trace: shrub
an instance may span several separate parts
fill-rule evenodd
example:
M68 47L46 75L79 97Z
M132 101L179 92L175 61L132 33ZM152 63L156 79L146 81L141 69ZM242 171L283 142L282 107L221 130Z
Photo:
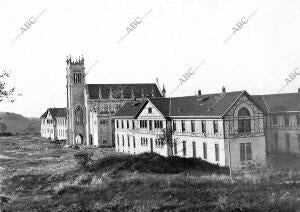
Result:
M101 158L93 163L89 167L89 171L96 171L100 170L107 171L111 171L116 174L119 171L127 171L145 173L170 174L180 173L186 171L198 170L200 171L214 173L228 173L228 169L214 164L209 163L199 158L192 158L170 157L166 157L159 155L155 153L145 153L138 155L111 155Z
M87 168L88 166L92 161L93 152L83 151L81 151L76 153L75 152L74 157L75 159L80 166L84 168Z

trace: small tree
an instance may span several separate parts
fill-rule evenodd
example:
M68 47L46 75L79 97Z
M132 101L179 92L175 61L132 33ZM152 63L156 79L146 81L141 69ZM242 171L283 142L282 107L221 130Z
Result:
M6 99L10 102L14 102L16 100L15 97L15 87L8 89L6 84L5 80L10 77L10 74L4 70L0 74L0 102L1 102L5 99ZM18 94L18 96L21 96L21 94Z

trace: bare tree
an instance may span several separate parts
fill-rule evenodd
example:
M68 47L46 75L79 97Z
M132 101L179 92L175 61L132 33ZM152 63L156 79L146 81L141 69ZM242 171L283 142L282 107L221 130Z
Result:
M16 100L15 97L16 93L15 92L15 87L9 88L8 89L5 80L10 77L10 73L9 73L5 70L0 73L0 102L1 102L5 99L6 99L10 102L14 102ZM16 94L19 96L21 96L21 94Z
M174 147L175 143L177 145L181 143L183 143L178 139L180 138L174 138L173 140L174 132L175 132L172 127L171 125L171 121L167 121L167 125L166 129L163 129L161 134L158 135L158 139L160 139L163 143L163 145L167 145L168 152L168 156L174 156ZM177 152L181 152L184 150L179 151L178 149Z

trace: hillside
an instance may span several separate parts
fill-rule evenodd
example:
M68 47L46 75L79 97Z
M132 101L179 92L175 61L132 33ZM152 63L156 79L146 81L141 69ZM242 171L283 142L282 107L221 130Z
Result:
M155 154L146 153L138 155L131 155L113 151L113 149L89 149L83 148L77 150L47 143L47 139L36 136L14 136L0 138L0 210L9 212L20 211L47 211L64 212L95 211L106 212L115 211L134 212L194 211L212 211L216 212L223 211L254 211L295 212L300 210L300 168L298 164L293 170L272 169L274 163L270 163L270 167L254 167L246 172L234 173L231 179L226 168L222 168L197 158L182 158L176 157L168 158ZM279 159L286 161L282 154ZM288 164L283 164L285 169Z
M0 133L3 132L10 132L14 134L18 133L22 133L20 134L27 132L36 133L40 132L40 122L39 118L31 118L25 117L19 114L7 112L0 112ZM3 123L5 124L6 128L6 130L4 126L3 128Z

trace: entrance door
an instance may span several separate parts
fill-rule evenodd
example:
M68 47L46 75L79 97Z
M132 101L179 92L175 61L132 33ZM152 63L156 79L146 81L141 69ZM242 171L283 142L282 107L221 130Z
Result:
M80 145L83 144L83 139L82 135L78 134L80 135L77 135L75 139L75 143Z
M153 152L153 140L154 139L150 138L150 150L152 154Z

